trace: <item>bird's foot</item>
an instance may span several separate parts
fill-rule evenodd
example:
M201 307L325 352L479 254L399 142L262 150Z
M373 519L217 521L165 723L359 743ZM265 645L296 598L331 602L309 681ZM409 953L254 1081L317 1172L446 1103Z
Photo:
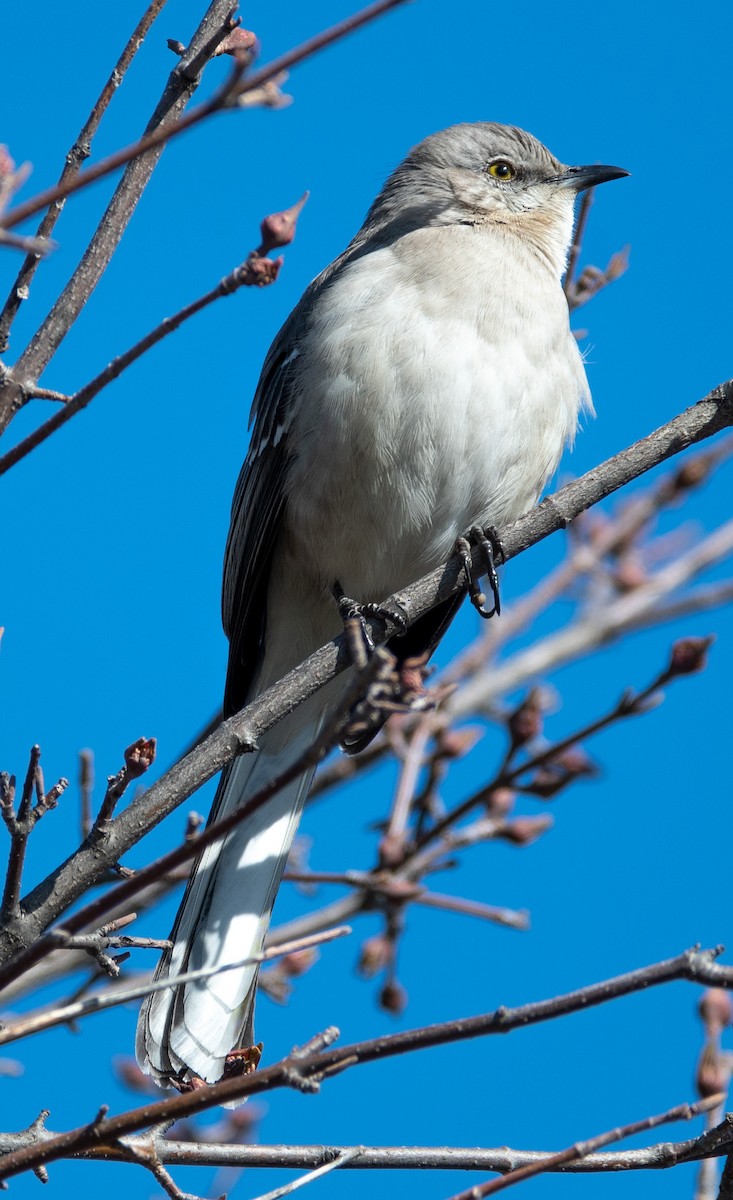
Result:
M504 549L496 529L492 526L485 529L475 526L469 530L467 536L457 538L455 549L462 561L471 602L475 609L482 617L487 619L495 615L500 615L501 608L498 576L495 563L504 561L505 557ZM484 559L484 569L478 576L474 573L471 551L474 546L480 549ZM487 575L494 605L490 610L486 608L486 594L481 589L478 581L481 574Z
M404 633L407 628L406 612L395 603L360 603L346 596L338 580L334 585L332 591L337 602L349 648L351 658L356 666L363 666L373 651L375 647L366 619L372 617L391 622L398 627L398 635Z
M426 655L411 657L399 663L393 655L380 651L384 656L381 666L362 699L353 706L340 735L341 746L348 753L356 753L368 743L392 714L405 714L409 712L423 712L435 707L453 688L440 688L429 692L425 687L425 681L430 672Z
M182 1094L186 1094L198 1090L207 1086L206 1081L199 1075L191 1071L186 1079L179 1075L169 1077L167 1081L170 1085Z

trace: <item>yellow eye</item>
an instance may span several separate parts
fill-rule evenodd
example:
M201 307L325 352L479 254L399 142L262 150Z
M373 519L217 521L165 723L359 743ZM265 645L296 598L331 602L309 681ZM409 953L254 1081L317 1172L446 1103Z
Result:
M488 173L495 178L502 181L509 181L513 179L516 173L514 167L507 160L497 160L489 164L488 169Z

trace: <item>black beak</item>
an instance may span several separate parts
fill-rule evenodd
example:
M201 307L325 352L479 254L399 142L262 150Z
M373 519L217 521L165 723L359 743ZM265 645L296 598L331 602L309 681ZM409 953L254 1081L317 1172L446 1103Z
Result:
M602 183L630 175L630 173L624 169L614 166L595 164L585 166L569 167L562 175L555 177L554 182L564 188L568 188L579 192Z

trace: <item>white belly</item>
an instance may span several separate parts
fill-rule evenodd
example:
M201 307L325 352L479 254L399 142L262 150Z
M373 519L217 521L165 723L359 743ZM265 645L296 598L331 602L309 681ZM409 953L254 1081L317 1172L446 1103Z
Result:
M579 407L588 394L581 358L568 327L567 310L558 281L550 277L545 293L537 295L535 268L532 292L502 315L496 279L438 279L416 288L391 248L363 257L350 267L327 298L327 310L350 314L347 320L331 328L325 319L316 324L304 349L308 356L302 382L304 399L293 431L301 451L290 482L289 525L328 587L337 577L347 593L363 600L380 598L445 560L458 536L474 523L502 525L522 514L535 502L575 429Z
M279 596L292 609L305 590L322 598L324 623L299 638L298 650L310 649L339 630L331 589L337 579L347 595L361 601L380 600L447 560L458 536L474 524L502 526L530 508L557 465L565 443L572 439L580 406L589 399L582 361L568 326L567 308L558 279L528 263L526 289L515 276L523 267L514 260L513 303L505 304L498 272L475 273L469 252L482 233L456 225L445 230L467 263L449 279L411 246L409 272L401 256L406 240L351 263L317 306L308 337L300 345L300 398L291 433L298 452L289 476L284 549L269 597L276 610Z

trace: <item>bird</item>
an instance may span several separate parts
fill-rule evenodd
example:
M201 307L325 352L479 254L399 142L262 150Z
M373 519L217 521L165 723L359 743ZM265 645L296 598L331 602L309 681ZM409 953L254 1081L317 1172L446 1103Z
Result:
M252 407L250 444L235 490L223 572L222 613L230 651L223 706L224 717L242 708L342 629L336 593L373 606L446 561L466 531L503 526L534 506L576 431L581 413L593 411L583 360L572 331L562 282L574 228L574 203L578 192L629 173L609 165L565 166L533 135L513 126L478 121L456 125L421 140L390 175L350 244L308 287L266 355ZM261 952L277 891L312 777L312 770L289 784L197 859L156 978L162 982L192 970L222 967ZM152 992L141 1005L136 1044L138 1063L158 1084L183 1089L220 1080L237 1053L246 1057L254 1043L253 1017L258 967L254 964ZM314 741L344 682L335 679L261 737L257 751L237 758L223 770L209 821L222 819L290 764ZM463 598L460 594L421 619L393 643L397 653L432 652Z

